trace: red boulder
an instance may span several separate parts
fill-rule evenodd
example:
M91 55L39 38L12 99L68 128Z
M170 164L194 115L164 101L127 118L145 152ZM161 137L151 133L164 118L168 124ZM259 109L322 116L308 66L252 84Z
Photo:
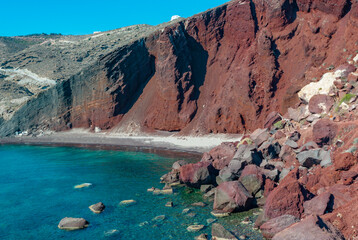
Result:
M328 119L320 119L313 127L313 136L314 140L317 144L321 146L326 144L330 144L333 142L332 141L336 135L337 131L337 124L332 121L331 121Z

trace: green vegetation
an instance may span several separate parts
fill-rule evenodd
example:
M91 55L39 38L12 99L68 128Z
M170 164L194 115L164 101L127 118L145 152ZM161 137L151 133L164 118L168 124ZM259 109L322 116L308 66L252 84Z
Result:
M355 95L350 93L346 94L341 100L340 99L339 106L344 102L346 103L349 102L354 96L355 98Z
M336 112L338 112L339 108L343 102L346 103L348 103L352 98L356 96L356 95L349 93L347 94L345 94L341 100L339 102L335 109Z
M249 146L250 145L254 142L249 138L243 138L245 139L241 140L237 146L238 147L246 142Z
M282 120L277 122L274 124L274 127L277 129L283 129L285 124L286 123Z

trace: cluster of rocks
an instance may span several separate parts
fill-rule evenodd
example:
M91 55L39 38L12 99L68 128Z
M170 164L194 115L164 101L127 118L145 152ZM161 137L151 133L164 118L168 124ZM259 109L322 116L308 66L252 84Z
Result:
M258 206L264 209L255 224L266 238L281 239L354 239L357 235L358 222L354 217L354 213L348 209L358 209L358 171L356 146L358 139L354 131L358 126L358 115L354 111L357 99L355 86L358 79L358 73L353 65L347 64L341 66L331 73L324 74L321 80L312 86L304 87L299 94L302 101L298 108L290 108L287 114L283 116L276 112L269 114L266 120L264 129L258 129L248 135L243 136L240 142L223 143L219 146L204 154L200 162L187 164L184 160L176 162L170 172L160 179L167 184L182 183L189 187L200 188L206 198L213 201L213 215L218 217L227 216L233 212L245 211Z

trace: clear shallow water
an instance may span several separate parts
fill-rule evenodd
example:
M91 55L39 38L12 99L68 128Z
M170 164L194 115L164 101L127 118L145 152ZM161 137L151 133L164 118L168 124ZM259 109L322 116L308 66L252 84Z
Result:
M163 187L159 182L159 177L170 170L172 163L179 159L175 157L161 156L152 153L117 151L92 150L79 148L59 147L15 146L0 146L0 239L191 239L203 232L210 233L210 226L198 233L188 233L186 229L191 223L206 224L206 219L210 218L210 203L206 208L192 207L196 217L186 217L181 211L195 201L203 201L200 193L190 193L185 189L179 189L177 194L169 196L155 196L145 190L151 187ZM82 217L91 223L87 229L67 232L57 228L59 221L65 217ZM100 214L94 214L87 207L100 201L106 205L105 211ZM253 239L260 239L259 234L242 227L237 227L240 231L248 235ZM125 207L118 206L119 201L133 199L137 201L136 205ZM83 183L92 183L91 188L74 189L74 185ZM165 221L158 222L151 220L158 215L166 215ZM164 206L167 201L174 201L175 208L169 208ZM113 234L108 233L115 229L118 231ZM138 226L144 222L148 222L143 226ZM223 224L230 224L228 219ZM237 216L236 221L241 218Z

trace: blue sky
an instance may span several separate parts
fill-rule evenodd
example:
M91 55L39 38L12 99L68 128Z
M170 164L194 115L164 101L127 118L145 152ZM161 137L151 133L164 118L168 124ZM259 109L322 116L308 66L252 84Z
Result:
M97 31L104 31L131 25L144 23L154 25L164 22L169 21L172 15L179 15L183 17L188 17L224 3L229 0L181 0L177 1L167 0L138 0L134 1L122 0L100 0L96 1L92 0L46 0L0 0L0 5L2 10L0 16L0 36L9 36L22 35L34 33L51 33L74 34L88 34Z

